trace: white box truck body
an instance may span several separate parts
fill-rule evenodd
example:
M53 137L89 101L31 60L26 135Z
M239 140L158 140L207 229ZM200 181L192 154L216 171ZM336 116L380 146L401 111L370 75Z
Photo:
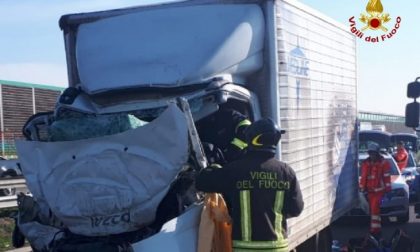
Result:
M182 96L189 101L198 132L202 135L200 123L223 107L235 108L255 120L263 116L272 118L287 132L282 138L278 150L278 157L294 169L301 185L305 206L301 216L288 220L289 239L290 249L308 247L311 252L316 245L322 249L330 246L328 229L331 223L355 205L357 197L356 94L356 48L354 36L342 25L295 1L287 0L268 1L258 0L237 1L221 0L194 0L90 13L72 14L61 17L60 25L64 32L70 86L80 91L77 97L70 102L61 102L56 109L96 115L138 110L149 111L167 105L169 100ZM153 236L133 246L139 249L149 240L157 239ZM317 244L317 237L327 242L324 246ZM154 242L162 247L162 242Z

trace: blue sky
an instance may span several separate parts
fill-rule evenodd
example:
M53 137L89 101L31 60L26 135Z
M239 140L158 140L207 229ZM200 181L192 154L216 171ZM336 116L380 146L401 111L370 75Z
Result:
M153 0L29 0L0 0L0 79L63 86L67 86L67 78L63 38L57 22L62 14L85 12L147 4L158 1ZM368 43L361 39L357 39L358 61L358 105L360 110L381 112L404 115L405 104L410 101L406 96L406 85L420 75L420 38L418 14L420 10L420 6L416 0L399 1L381 0L385 13L389 13L392 19L385 26L391 30L397 16L401 16L401 24L393 38L381 43ZM354 15L357 20L361 13L366 13L365 8L368 0L342 0L336 1L328 0L300 0L304 3L345 25L350 29L349 18ZM377 31L368 31L365 35L377 36L384 33ZM362 25L359 21L356 26L361 29Z
M397 16L401 17L400 27L392 38L380 43L368 43L361 39L357 39L358 77L358 104L359 110L370 111L375 111L394 114L404 115L405 106L407 102L411 102L406 96L407 83L414 81L416 77L420 76L420 39L418 13L420 13L420 6L418 1L412 0L401 1L381 0L385 14L389 13L392 20L385 25L390 31L395 24ZM302 2L340 22L349 26L349 18L354 16L357 20L361 13L366 13L366 6L369 0L340 0L336 1L314 0L302 0ZM372 31L365 34L374 36L384 34L383 32L376 31ZM360 29L364 26L360 22L356 25Z

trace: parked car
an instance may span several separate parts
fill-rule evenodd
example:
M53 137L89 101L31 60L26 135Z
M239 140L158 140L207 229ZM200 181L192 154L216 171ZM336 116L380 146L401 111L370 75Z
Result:
M419 185L420 174L416 164L414 156L412 152L410 150L409 154L407 167L402 171L402 174L405 178L407 184L408 184L409 188L410 202L413 202L418 201L419 188L418 189Z
M359 132L359 147L358 145L359 152L366 152L367 150L368 145L372 142L378 144L382 150L384 150L390 152L392 151L392 145L391 138L392 134L388 132L381 131L375 130L363 130Z
M392 221L397 221L403 223L409 221L409 188L396 163L392 156L386 152L381 152L381 155L390 163L391 171L391 183L392 191L385 194L382 200L381 207L381 216L386 218ZM358 206L350 211L347 216L365 216L369 214L360 206ZM359 155L359 168L361 164L368 156L367 152L360 152Z

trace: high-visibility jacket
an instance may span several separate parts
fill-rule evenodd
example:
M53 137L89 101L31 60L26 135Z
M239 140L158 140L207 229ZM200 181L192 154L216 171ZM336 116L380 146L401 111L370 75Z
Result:
M210 143L221 150L226 161L230 162L237 159L244 154L244 151L247 146L244 135L244 130L252 123L246 116L235 110L229 109L219 111L209 118L204 119L198 123L198 126L201 130L200 138L202 142Z
M373 161L369 158L363 161L361 165L361 169L360 188L369 192L386 192L391 190L390 166L389 162L381 156L379 160Z
M404 147L400 148L397 148L397 151L395 155L394 154L394 159L395 159L400 170L401 171L407 167L408 159L408 154Z
M234 251L269 251L288 252L286 218L298 216L303 209L303 201L299 185L294 172L290 166L274 158L274 154L262 152L249 152L240 159L228 164L222 168L209 167L201 171L196 178L196 186L198 190L209 192L221 192L229 203L229 213L232 218L232 245Z
M388 161L387 162L381 155L379 159L374 161L368 158L362 162L361 169L360 188L363 190L368 192L368 196L370 215L371 219L370 228L370 233L377 234L381 232L381 212L380 208L381 204L381 200L385 192L391 191L390 165Z

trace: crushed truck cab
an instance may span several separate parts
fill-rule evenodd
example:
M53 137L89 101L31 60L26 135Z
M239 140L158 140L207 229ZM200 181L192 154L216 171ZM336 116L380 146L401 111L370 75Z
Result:
M356 52L355 39L345 26L295 1L283 0L246 0L240 1L193 0L97 12L65 15L59 21L64 34L69 82L69 88L61 95L53 112L32 116L23 129L28 140L18 143L19 157L22 161L22 168L41 218L29 220L21 213L20 228L36 249L66 244L69 239L74 243L106 244L104 237L115 237L113 245L138 251L195 251L201 200L193 185L194 173L206 165L201 139L212 142L210 131L214 122L214 116L226 109L238 111L253 121L262 117L270 117L286 131L277 150L277 156L293 168L301 185L305 206L302 216L288 220L289 248L327 250L326 244L331 245L329 225L357 203L357 192L356 71ZM34 237L34 228L40 230L39 221L47 234L56 234L58 229L70 231L61 235ZM189 110L180 105L179 97L189 103Z

